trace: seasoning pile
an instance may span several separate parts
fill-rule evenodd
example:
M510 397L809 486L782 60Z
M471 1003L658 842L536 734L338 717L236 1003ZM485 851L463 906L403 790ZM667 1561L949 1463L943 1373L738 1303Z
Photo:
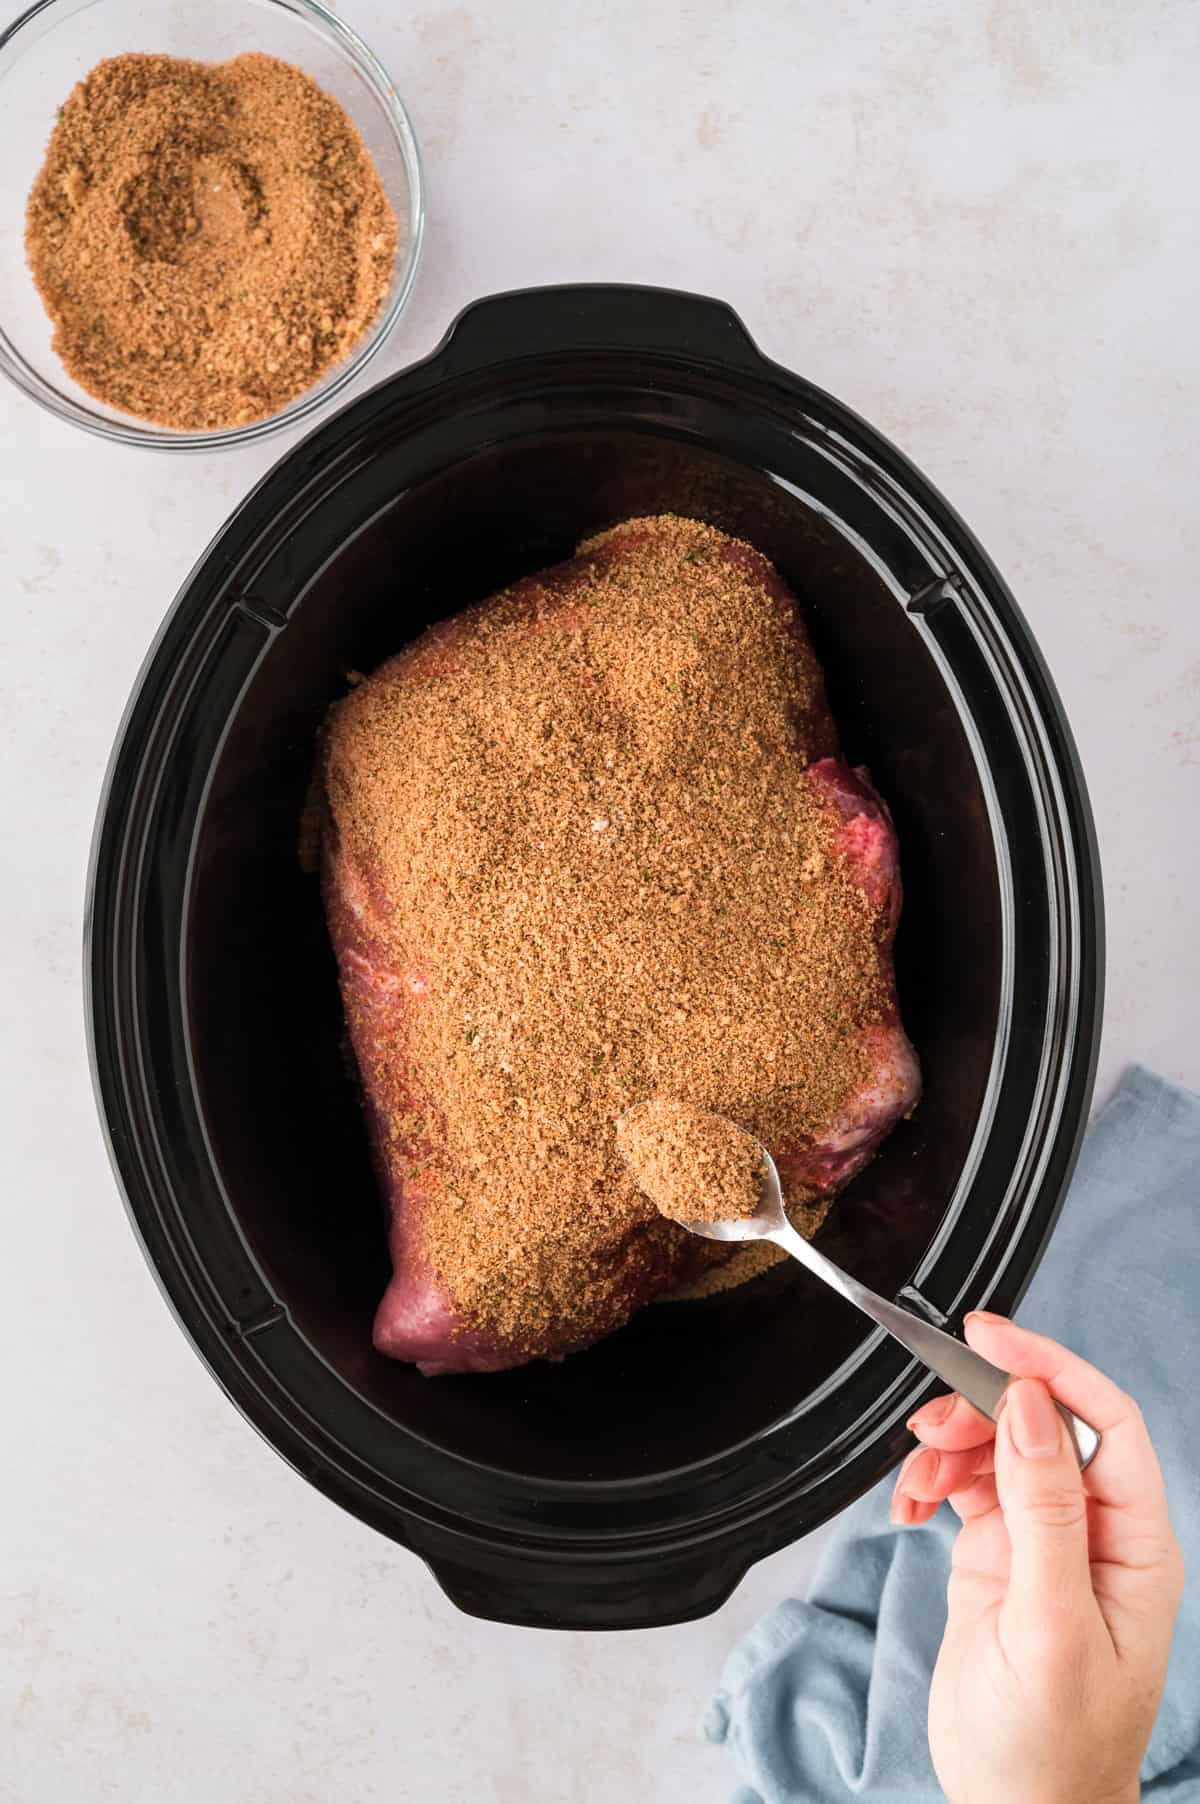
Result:
M616 1124L616 1144L639 1188L665 1217L679 1223L748 1219L759 1213L767 1168L760 1143L726 1117L667 1098L657 1098L628 1110Z
M733 1117L776 1154L789 1203L825 1208L824 1190L789 1183L783 1154L818 1141L872 1090L872 1025L895 1021L886 906L870 897L839 850L844 820L807 766L837 751L820 673L789 591L762 555L705 524L667 516L629 522L584 544L578 556L437 627L354 689L330 717L323 758L325 894L349 1022L396 1226L393 1304L381 1307L385 1350L453 1370L453 1336L465 1321L485 1345L519 1358L561 1354L617 1327L637 1307L729 1253L685 1234L648 1202L618 1151L615 1124L632 1105L660 1095Z
M213 429L242 424L276 413L347 355L368 330L388 289L397 247L398 225L368 151L346 112L305 73L277 59L255 53L215 65L158 55L124 55L101 62L74 90L62 108L27 206L26 250L34 280L54 327L53 347L71 377L99 401L172 429Z

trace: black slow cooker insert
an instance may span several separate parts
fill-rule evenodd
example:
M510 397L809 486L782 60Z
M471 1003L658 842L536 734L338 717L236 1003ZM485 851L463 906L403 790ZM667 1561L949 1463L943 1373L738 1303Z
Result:
M88 961L93 1068L114 1162L145 1250L181 1322L223 1387L282 1454L326 1493L426 1559L461 1607L497 1619L555 1626L644 1627L711 1611L754 1559L815 1527L881 1476L903 1451L905 1418L928 1387L921 1368L795 1267L698 1304L654 1306L592 1352L507 1374L429 1380L372 1352L370 1320L388 1274L385 1228L342 1045L338 991L316 887L297 855L317 725L353 670L368 670L433 621L570 552L583 535L635 513L690 513L751 540L774 560L803 603L849 759L866 764L896 816L907 898L896 958L903 1016L925 1067L926 1099L841 1200L821 1244L871 1284L952 1318L975 1305L1010 1309L1031 1276L1059 1208L1089 1101L1100 1003L1101 890L1087 799L1063 713L1032 639L1001 579L962 523L905 459L843 406L762 357L725 306L652 289L577 288L506 295L468 309L432 358L359 399L288 455L239 508L185 584L145 665L114 755L93 856Z

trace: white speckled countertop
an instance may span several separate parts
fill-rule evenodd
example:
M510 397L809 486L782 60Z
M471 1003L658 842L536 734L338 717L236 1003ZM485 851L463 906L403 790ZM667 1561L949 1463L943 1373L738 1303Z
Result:
M623 279L705 290L731 301L765 350L839 395L901 444L964 513L1009 579L1043 646L1081 743L1107 872L1109 992L1099 1093L1133 1057L1198 1087L1196 894L1200 883L1200 508L1200 264L1194 87L1200 12L1186 0L957 0L721 0L482 5L420 11L346 0L345 13L380 53L410 105L428 160L431 231L414 304L374 376L427 352L465 301L489 291L549 281ZM61 425L6 389L0 396L2 990L0 1193L4 1243L0 1362L6 1456L0 1511L0 1797L4 1804L628 1804L716 1803L729 1789L722 1760L697 1741L696 1720L725 1648L761 1609L806 1577L812 1543L760 1565L718 1617L680 1629L596 1639L486 1627L454 1612L422 1567L305 1487L225 1403L171 1321L129 1233L99 1139L83 1051L79 949L85 861L102 771L127 693L159 619L199 550L284 443L194 462L112 448Z

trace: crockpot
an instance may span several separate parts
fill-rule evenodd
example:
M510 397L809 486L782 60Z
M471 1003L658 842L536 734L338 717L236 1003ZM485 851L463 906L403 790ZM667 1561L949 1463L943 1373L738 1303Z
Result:
M507 294L469 307L433 356L355 401L285 457L238 508L183 586L136 685L108 774L90 876L87 970L93 1075L113 1162L144 1250L182 1326L228 1395L304 1478L428 1563L457 1605L491 1619L557 1627L647 1627L711 1612L756 1559L823 1523L887 1472L906 1447L904 1420L930 1387L923 1368L795 1266L702 1302L654 1305L592 1351L500 1375L427 1378L372 1351L370 1318L389 1275L384 1222L344 1048L336 976L315 880L302 869L298 844L317 731L331 700L429 623L570 552L583 535L631 515L674 510L747 538L773 559L803 603L849 760L866 765L895 815L907 898L896 953L902 1014L925 1068L925 1100L840 1200L821 1241L863 1280L941 1321L978 1306L1011 1310L1037 1265L1070 1174L1090 1095L1101 1003L1101 892L1088 800L1064 715L1032 636L998 574L960 519L904 457L840 403L762 356L727 306L670 291L597 286Z

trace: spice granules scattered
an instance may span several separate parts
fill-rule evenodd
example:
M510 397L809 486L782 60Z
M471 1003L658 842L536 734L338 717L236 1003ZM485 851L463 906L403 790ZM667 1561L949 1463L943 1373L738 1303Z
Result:
M628 1110L616 1123L616 1144L638 1186L664 1216L678 1223L743 1219L754 1216L761 1208L766 1169L762 1145L728 1118L669 1098L657 1098Z
M534 1353L585 1342L625 1319L630 1263L652 1258L683 1281L726 1250L699 1242L660 1216L631 1177L616 1144L615 1123L632 1105L661 1094L733 1117L777 1155L821 1131L866 1075L861 1027L881 1019L887 1003L872 908L836 849L838 815L802 777L807 763L837 750L818 671L789 593L761 554L697 521L665 517L629 522L584 544L580 556L442 624L355 689L333 712L325 738L324 788L340 873L381 984L412 997L404 1040L373 1044L369 1088L387 1159L408 1193L405 1233L436 1270L463 1317Z
M398 226L370 157L347 113L302 70L255 52L218 65L157 55L128 54L103 61L74 89L62 108L26 210L26 251L33 277L54 327L53 346L68 372L87 392L117 409L172 428L211 429L245 423L277 412L350 352L376 316L391 279Z

